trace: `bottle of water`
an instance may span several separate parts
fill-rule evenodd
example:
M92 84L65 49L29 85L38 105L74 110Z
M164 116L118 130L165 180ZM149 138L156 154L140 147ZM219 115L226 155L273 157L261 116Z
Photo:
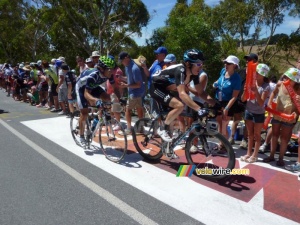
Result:
M94 131L96 127L99 120L97 119L99 118L94 118L93 123L92 121L92 126L91 130Z

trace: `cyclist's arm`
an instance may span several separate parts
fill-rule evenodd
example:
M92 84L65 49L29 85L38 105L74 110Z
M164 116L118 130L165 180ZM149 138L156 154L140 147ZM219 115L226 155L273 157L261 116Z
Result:
M92 106L96 105L96 101L99 99L94 97L91 95L91 91L93 91L85 88L84 92L84 96L89 103L91 104L89 105L94 105Z
M198 111L200 109L199 105L196 104L190 97L186 92L185 89L185 85L183 84L181 84L177 86L177 90L179 94L180 99L188 106L196 111Z

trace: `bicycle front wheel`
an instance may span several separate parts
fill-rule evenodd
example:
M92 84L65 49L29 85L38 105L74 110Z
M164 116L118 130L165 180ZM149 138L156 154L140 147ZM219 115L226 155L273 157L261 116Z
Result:
M195 175L196 175L209 180L218 180L226 178L229 176L228 171L230 171L234 168L235 164L235 154L233 148L225 137L219 133L212 136L204 135L197 135L192 132L186 142L185 151L186 156L187 160L190 165L195 165ZM223 147L220 150L219 146L220 142Z
M156 119L154 123L151 119L147 118L142 118L137 121L134 126L133 133L133 139L134 145L139 153L144 159L152 161L157 160L161 158L163 154L162 155L161 147L162 141L160 137L155 131L158 127L158 122Z
M70 120L70 127L72 136L74 140L77 145L81 146L79 137L80 139L79 130L79 121L80 113L79 111L75 111Z
M122 160L125 156L127 151L127 137L125 131L120 122L113 118L111 120L106 122L106 125L103 121L100 125L99 130L99 140L100 146L103 152L107 159L114 162L118 162ZM119 127L119 130L114 131L117 127Z

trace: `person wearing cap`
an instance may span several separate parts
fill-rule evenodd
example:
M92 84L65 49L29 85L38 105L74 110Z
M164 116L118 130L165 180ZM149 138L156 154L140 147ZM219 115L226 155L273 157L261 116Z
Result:
M265 119L265 101L268 97L270 93L270 89L269 82L267 78L268 74L270 70L266 64L258 64L256 68L256 85L250 89L255 93L255 99L251 100L247 100L245 94L247 88L245 84L244 91L242 97L242 101L247 101L244 119L248 133L248 147L246 155L242 156L241 160L249 163L253 163L257 161L258 152L261 142L261 132ZM254 144L254 151L252 154L252 148Z
M295 68L290 68L283 74L282 81L278 82L274 90L271 94L268 105L271 109L272 105L272 100L277 94L277 100L276 111L287 114L294 114L294 120L289 121L277 115L273 114L272 125L272 130L271 149L270 156L264 159L263 162L271 162L276 160L274 156L277 148L278 143L278 139L280 139L280 149L278 161L276 162L277 166L281 167L285 165L283 158L287 148L288 143L291 137L293 128L297 121L299 114L298 110L295 104L283 82L290 80L290 87L296 94L296 101L300 101L300 73L299 69Z
M198 94L208 103L214 105L215 101L209 97L205 91L202 88L199 82L198 75L200 71L204 57L202 51L195 49L190 49L185 51L183 57L184 62L183 63L171 66L163 70L157 72L153 77L152 84L150 90L151 97L156 100L160 104L172 108L167 115L164 124L164 128L157 128L157 133L163 140L167 142L171 142L172 138L170 132L170 125L180 114L183 111L185 104L197 112L199 116L203 116L207 115L207 110L202 110L200 106L192 100L186 91L187 85L193 80ZM173 153L172 155L169 157L176 157Z
M152 83L152 78L155 73L163 69L164 65L164 60L166 56L168 53L167 48L163 46L162 46L155 50L154 52L156 56L156 59L150 67L149 70L148 87L148 89L149 91ZM150 113L153 113L154 111L158 111L157 104L156 105L152 98L151 97L150 102Z
M164 69L168 67L168 66L176 64L176 58L174 54L169 54L165 57L164 62L163 70Z
M241 80L240 76L236 71L239 67L239 60L235 55L230 55L224 60L223 60L225 67L221 70L219 79L215 82L214 82L213 86L215 89L215 93L216 93L215 97L221 104L223 108L222 115L218 115L216 119L218 123L219 132L225 137L228 138L228 133L227 128L230 118L236 113L242 112L237 102L237 98L241 89ZM219 147L222 152L223 146L221 144Z
M144 96L145 90L142 75L139 67L136 65L127 52L121 52L119 55L119 60L125 68L125 73L127 77L127 83L123 82L120 83L120 87L123 88L127 88L128 90L128 97L125 114L127 123L127 128L125 131L126 134L131 134L131 115L132 109L136 109L138 114L139 119L143 118L143 112L142 97Z
M99 51L93 51L90 57L91 58L93 62L95 67L98 67L96 66L100 57L100 55Z
M114 66L114 61L106 56L101 56L97 64L97 67L91 70L87 70L83 71L77 81L75 86L77 102L78 108L80 109L79 128L80 141L83 145L85 143L84 134L85 122L88 116L89 111L88 106L90 105L98 107L101 107L103 101L110 101L110 95L106 93L106 92L100 85L104 83L108 80L112 84L113 88L115 82L112 75L112 69ZM114 90L118 98L120 97L119 93L117 89Z
M88 70L93 69L95 68L95 64L96 65L91 57L90 57L86 59L85 62Z

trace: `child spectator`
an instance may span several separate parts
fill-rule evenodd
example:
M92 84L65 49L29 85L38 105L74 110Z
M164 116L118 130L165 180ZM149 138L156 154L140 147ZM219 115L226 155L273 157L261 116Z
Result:
M39 94L37 90L36 86L32 86L27 94L27 97L29 101L29 104L33 106L34 105L38 104L39 98Z
M289 78L291 88L295 91L297 95L296 99L299 101L300 87L300 74L298 69L294 68L290 68L285 72L283 77L283 81L279 81L276 86L269 99L268 106L271 108L274 96L277 95L277 103L276 110L282 113L289 114L294 114L296 118L291 121L289 121L277 115L273 114L272 125L272 133L273 133L271 141L271 151L270 156L264 159L263 162L268 162L275 161L274 157L277 146L277 142L280 137L280 149L279 158L277 162L277 166L284 166L285 164L283 160L284 156L287 146L292 134L292 130L297 120L299 113L293 101L290 96L288 91L283 82L288 80Z
M258 64L256 70L256 85L250 89L255 93L255 99L251 100L247 100L245 93L248 91L245 89L249 88L245 85L244 88L244 92L242 96L242 101L247 101L245 113L245 117L244 115L248 136L248 147L247 154L241 157L241 160L249 163L253 163L257 161L257 157L261 141L261 132L265 118L265 114L264 103L269 95L269 89L270 89L267 78L266 78L269 72L269 67L265 64ZM255 142L254 152L252 154L252 147Z

